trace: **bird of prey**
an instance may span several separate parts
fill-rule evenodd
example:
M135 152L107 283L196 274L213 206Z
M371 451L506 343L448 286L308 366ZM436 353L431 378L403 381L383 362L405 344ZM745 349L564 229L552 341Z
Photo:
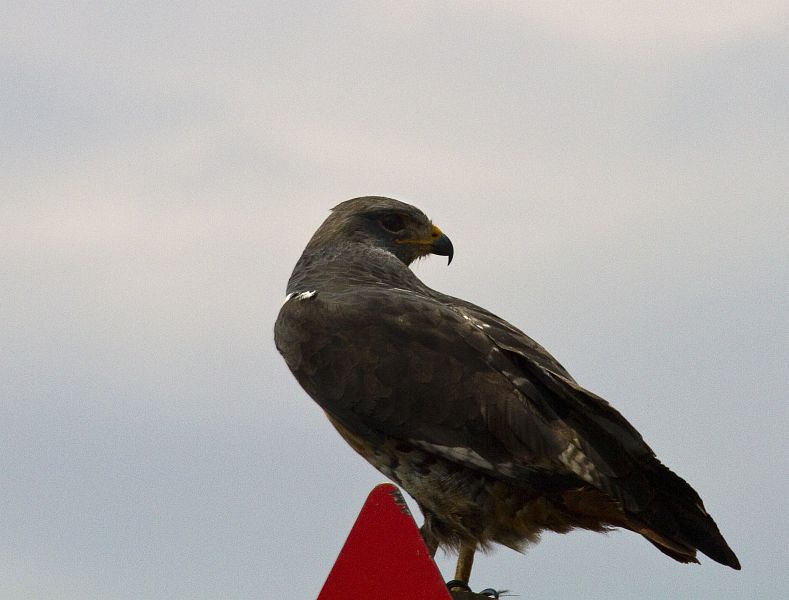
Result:
M544 348L505 320L474 304L430 289L408 268L414 260L432 253L452 259L454 249L448 237L416 207L386 197L361 197L338 204L312 237L294 268L275 327L275 344L301 386L318 403L339 433L360 455L414 497L425 518L420 531L432 554L439 546L459 553L455 579L467 585L475 551L497 543L519 550L536 541L543 530L565 533L575 528L602 531L618 527L638 533L671 558L682 563L697 562L696 551L736 570L741 566L693 487L662 464L635 428L605 400L581 387Z

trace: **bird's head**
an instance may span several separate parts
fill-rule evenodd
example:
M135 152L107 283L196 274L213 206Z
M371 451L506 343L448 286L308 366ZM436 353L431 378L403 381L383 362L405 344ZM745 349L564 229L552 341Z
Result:
M387 197L369 196L348 200L334 207L331 214L317 231L310 242L310 246L328 245L340 241L348 241L386 250L408 265L418 258L431 254L448 257L448 264L453 258L453 246L448 237L428 219L426 215L414 206Z

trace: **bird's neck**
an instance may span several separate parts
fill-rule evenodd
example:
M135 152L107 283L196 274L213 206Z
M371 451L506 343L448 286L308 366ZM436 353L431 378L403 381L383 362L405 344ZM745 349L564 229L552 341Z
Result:
M336 287L346 289L350 286L363 285L383 285L412 289L425 287L412 271L394 255L384 250L372 246L348 245L313 248L307 247L295 267L287 286L287 293L309 291Z

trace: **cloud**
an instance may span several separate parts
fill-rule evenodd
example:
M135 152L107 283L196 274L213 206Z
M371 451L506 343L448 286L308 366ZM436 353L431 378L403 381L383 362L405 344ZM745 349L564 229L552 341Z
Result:
M479 303L504 316L545 344L581 382L605 396L640 428L662 458L695 485L743 560L745 571L731 576L709 564L683 569L628 534L549 536L525 557L503 550L477 560L474 582L544 596L665 597L668 586L698 598L782 597L782 528L764 529L764 514L780 514L785 466L786 254L788 125L786 8L777 3L673 5L465 3L189 5L8 5L1 51L4 147L0 170L0 394L0 463L7 576L0 577L0 596L153 598L165 595L194 598L315 595L366 493L381 477L346 447L289 375L270 338L289 272L310 235L337 201L362 194L387 194L419 205L451 235L457 251L452 266L423 260L415 269L428 285ZM621 575L589 578L614 563Z

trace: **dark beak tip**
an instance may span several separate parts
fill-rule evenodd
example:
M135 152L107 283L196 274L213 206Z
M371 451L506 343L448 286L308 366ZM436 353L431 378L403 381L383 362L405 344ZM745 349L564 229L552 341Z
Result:
M451 240L445 235L441 235L433 244L431 253L442 256L447 256L448 260L447 264L449 265L452 261L454 253L454 249Z

